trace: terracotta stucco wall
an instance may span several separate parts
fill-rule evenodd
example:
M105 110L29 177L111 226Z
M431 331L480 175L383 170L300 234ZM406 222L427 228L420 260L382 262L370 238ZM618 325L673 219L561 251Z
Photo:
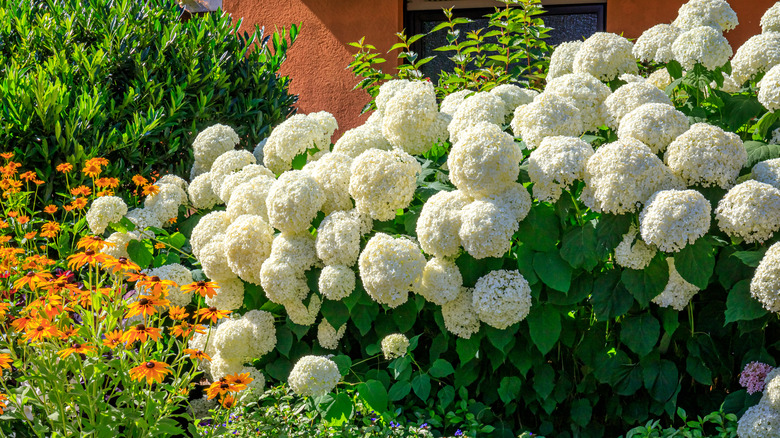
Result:
M248 29L256 25L265 26L266 32L272 32L274 28L302 22L301 31L281 71L292 78L291 91L299 95L298 110L301 114L324 110L333 113L339 123L339 133L361 124L368 116L356 117L369 99L363 90L351 91L357 80L347 68L355 49L347 44L366 36L366 42L373 44L384 53L397 41L395 35L403 26L403 0L223 0L223 8L232 14L235 19L243 18L243 25ZM390 62L394 62L392 58L384 57Z
M621 33L630 38L636 38L645 30L659 23L670 23L676 18L679 7L688 0L607 0L607 32ZM730 0L729 3L737 14L740 24L733 30L725 34L735 52L748 38L760 32L760 19L766 10L774 4L777 0Z

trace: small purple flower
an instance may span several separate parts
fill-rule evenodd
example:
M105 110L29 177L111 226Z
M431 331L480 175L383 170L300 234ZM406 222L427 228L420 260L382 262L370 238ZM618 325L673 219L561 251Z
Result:
M455 432L454 436L463 436L463 432L459 429Z
M748 394L752 394L763 391L765 384L765 379L768 373L772 371L774 368L767 364L755 361L754 361L747 364L740 375L739 384L747 389Z

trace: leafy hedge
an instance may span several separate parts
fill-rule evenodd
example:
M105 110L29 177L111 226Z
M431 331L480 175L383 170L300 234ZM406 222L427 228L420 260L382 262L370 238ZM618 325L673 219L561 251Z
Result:
M0 143L48 182L48 194L58 182L53 167L65 160L79 168L89 157L102 156L111 160L115 172L133 171L147 174L149 169L186 174L192 163L191 143L198 132L215 123L227 124L235 128L245 146L252 146L267 136L270 128L290 115L297 97L288 93L289 79L277 75L287 50L297 36L298 26L264 37L262 28L241 32L240 23L221 11L181 22L181 10L174 0L155 0L140 2L128 0L1 0L0 8Z

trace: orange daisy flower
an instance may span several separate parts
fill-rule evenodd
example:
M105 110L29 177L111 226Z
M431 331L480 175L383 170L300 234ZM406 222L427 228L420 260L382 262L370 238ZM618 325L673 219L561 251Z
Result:
M168 311L168 315L171 319L178 320L182 320L188 316L190 316L189 315L184 307L176 306L171 306Z
M11 304L9 303L0 303L0 319L4 318L6 315L9 308Z
M78 241L77 246L78 249L84 249L86 250L91 249L97 252L107 246L111 246L114 244L104 241L101 237L88 235L83 237Z
M37 178L37 174L35 172L31 171L27 171L19 175L19 178L26 181L30 181L35 179Z
M89 187L82 185L80 185L70 190L71 195L76 196L82 195L83 196L89 196L92 192L92 191Z
M136 341L146 342L150 338L154 341L159 340L161 336L159 328L147 327L143 324L139 324L132 327L123 334L122 341L128 343L132 343Z
M233 312L226 310L218 310L216 307L212 306L211 307L199 309L195 315L200 318L200 321L203 322L210 319L211 323L216 323L220 319L221 319Z
M132 177L132 182L137 186L143 186L147 184L148 180L139 174L137 174Z
M33 183L39 186L46 183L45 182L45 181L37 179L33 180Z
M73 165L69 163L60 163L56 168L57 171L62 173L66 173L66 174L72 171L73 167Z
M118 329L113 331L105 334L105 338L103 341L103 345L113 349L122 342L121 340L123 336L123 332Z
M54 214L58 209L58 207L56 205L52 204L48 205L42 210L46 213L49 214Z
M22 225L23 225L29 222L30 218L29 217L25 215L26 216L21 216L17 218L17 222Z
M14 211L11 211L7 213L7 216L12 218L16 218L18 216L18 212Z
M67 340L72 337L76 335L78 333L78 329L73 326L69 326L71 327L67 327L60 332L60 334L59 338L62 340Z
M125 272L125 276L128 282L137 282L142 281L147 279L149 277L145 274L140 272Z
M201 334L207 333L205 332L206 327L200 324L191 324L185 321L180 324L171 327L171 334L175 337L187 337L193 332Z
M102 157L93 157L95 158L88 159L85 164L88 165L106 166L110 163L109 162L106 158Z
M33 291L37 290L40 283L47 282L53 277L49 272L37 272L29 271L29 272L14 282L14 289L19 289L26 285Z
M47 238L54 238L60 231L61 227L58 222L50 221L42 226L41 231L41 236Z
M234 386L238 391L246 389L248 384L252 382L255 379L250 378L248 372L243 374L236 373L232 375L225 376L226 381L230 384Z
M108 260L105 262L105 266L111 270L115 274L121 271L123 272L125 271L140 270L139 266L131 261L127 257L123 257L123 256L116 259Z
M69 212L73 210L75 208L70 204L65 204L67 205L63 205L63 209L67 212Z
M159 187L155 185L152 185L148 184L144 186L143 185L142 194L143 196L147 196L154 195L158 193L159 193Z
M11 322L11 327L15 329L17 331L23 331L27 329L30 325L32 323L32 319L28 317L20 317Z
M182 286L180 290L184 293L195 292L204 297L211 298L216 295L216 290L220 287L214 282L198 281Z
M59 331L46 320L39 319L31 321L28 325L27 329L23 337L24 341L35 342L58 336Z
M87 264L94 265L98 263L103 263L108 260L109 256L95 251L96 250L88 249L85 252L72 255L68 257L68 267L71 269L78 269Z
M226 394L220 398L220 405L224 408L226 409L230 409L235 406L236 402L236 401L235 397L231 394Z
M152 276L138 281L137 287L142 287L150 291L151 294L157 296L163 296L167 295L169 287L177 287L178 285L174 282L170 280L166 280L162 279L158 276Z
M109 189L105 190L103 190L96 193L96 195L97 197L112 196L114 195L114 191Z
M207 396L208 400L210 400L227 393L230 391L236 392L239 390L235 389L224 377L212 383L206 391Z
M3 368L8 369L10 369L13 362L13 360L9 354L4 353L0 353L0 376L2 376L3 372Z
M0 219L0 229L4 229L10 226L6 220Z
M95 347L88 344L84 344L74 342L69 347L58 352L61 359L63 359L73 354L85 354L90 353L95 351L96 349Z
M132 303L128 306L128 310L125 316L127 319L137 315L149 316L157 313L156 307L164 307L170 304L168 300L157 297L149 296L141 296L138 300Z
M99 165L93 164L86 164L82 171L84 174L93 179L98 177L102 171L101 167Z
M163 243L156 243L154 246L155 249L162 249L166 248L166 245Z
M4 402L8 400L7 396L4 394L0 394L0 415L4 414L4 409L7 408L7 404Z
M77 209L83 209L88 203L87 199L83 197L79 197L79 198L74 199L71 203L72 206Z
M170 367L167 363L151 360L131 369L130 372L131 379L140 381L146 377L147 384L151 384L154 382L161 383L167 374L171 373Z
M25 233L24 238L24 239L29 240L33 239L37 234L37 231L33 231L31 232Z
M12 152L8 152L0 154L0 157L4 158L6 160L10 160L12 157L13 159L14 153Z
M186 349L185 348L184 353L189 355L192 358L198 360L204 360L211 361L211 357L204 352L200 350L194 349Z

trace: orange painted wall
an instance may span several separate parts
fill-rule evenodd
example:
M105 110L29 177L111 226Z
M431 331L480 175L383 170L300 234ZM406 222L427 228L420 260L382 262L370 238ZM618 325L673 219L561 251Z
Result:
M607 0L607 32L621 33L630 38L636 38L645 30L659 23L670 23L676 18L679 7L688 0ZM733 30L725 34L735 52L750 37L761 32L759 23L761 17L767 9L773 5L777 0L730 0L729 3L737 14L740 24Z
M251 29L256 24L264 27L269 34L275 27L288 26L292 23L302 23L300 34L290 51L281 72L291 77L291 92L299 95L298 113L308 113L325 110L333 114L339 123L339 130L333 141L343 132L362 123L368 116L357 117L363 106L370 100L363 90L351 91L357 80L347 68L355 49L347 45L365 36L367 41L384 53L397 41L395 35L403 26L403 0L223 0L223 9L231 13L235 19L243 18L242 28Z

